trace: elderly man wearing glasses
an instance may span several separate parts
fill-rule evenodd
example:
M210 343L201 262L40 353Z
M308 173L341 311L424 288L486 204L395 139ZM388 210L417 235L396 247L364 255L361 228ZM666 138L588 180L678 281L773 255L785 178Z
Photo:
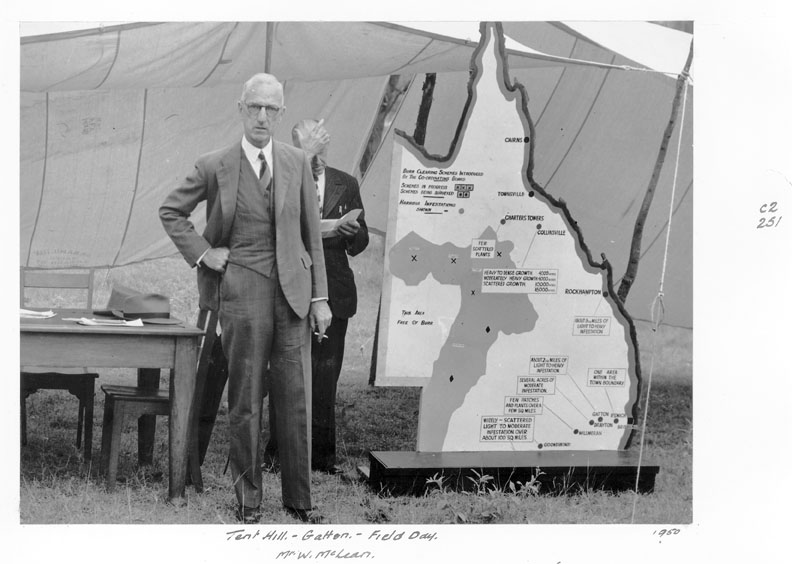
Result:
M241 140L226 148L201 156L186 179L166 198L159 211L164 228L189 264L196 267L201 307L219 312L222 345L229 367L228 393L230 432L230 464L238 505L238 518L245 523L259 522L262 497L262 480L259 450L262 398L267 388L277 409L277 429L282 477L282 502L288 513L302 521L318 521L311 502L310 463L311 329L322 337L331 322L316 192L309 160L305 152L271 138L284 112L283 87L273 75L257 74L247 81L237 105L244 132ZM206 229L199 235L189 217L200 201L206 201ZM264 382L268 365L270 382Z

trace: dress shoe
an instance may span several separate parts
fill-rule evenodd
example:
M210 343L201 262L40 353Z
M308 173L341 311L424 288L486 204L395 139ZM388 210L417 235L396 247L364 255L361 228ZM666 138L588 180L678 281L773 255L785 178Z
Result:
M294 518L304 523L317 524L321 524L324 519L320 514L316 512L316 508L309 510L284 506L284 509Z
M260 520L261 516L261 510L257 507L249 507L240 505L237 509L236 514L237 520L244 524L258 524Z

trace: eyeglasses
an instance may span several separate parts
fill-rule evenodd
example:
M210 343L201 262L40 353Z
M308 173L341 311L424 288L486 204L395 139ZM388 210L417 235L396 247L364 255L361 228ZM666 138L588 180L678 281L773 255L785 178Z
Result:
M254 118L259 116L262 109L264 109L268 118L272 118L276 117L281 110L281 108L276 106L258 104L254 103L244 103L248 116Z

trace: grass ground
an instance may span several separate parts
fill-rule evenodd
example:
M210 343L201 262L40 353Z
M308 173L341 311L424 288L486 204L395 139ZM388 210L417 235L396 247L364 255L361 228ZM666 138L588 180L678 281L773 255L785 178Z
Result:
M350 323L344 369L339 385L337 407L339 464L346 472L341 476L313 475L314 499L328 523L345 524L388 523L590 523L630 523L634 497L632 492L614 494L601 491L570 491L563 495L536 495L494 491L480 495L436 490L422 497L379 495L357 480L356 467L368 464L368 450L415 450L419 389L370 387L368 379L381 276L382 239L374 237L370 248L353 262L361 299L360 312ZM176 508L167 503L167 423L158 421L154 465L137 468L136 425L129 421L122 443L119 482L114 492L108 494L94 464L84 464L74 444L77 401L66 393L43 391L28 398L28 445L21 448L20 523L47 523L200 523L205 524L234 523L235 500L229 475L224 473L229 438L224 404L203 467L205 491L199 495L188 486L186 507ZM646 323L638 322L639 342L645 377L654 351L654 365L644 458L660 466L654 493L638 496L634 523L691 523L692 515L692 331L664 326L655 334ZM112 283L126 284L145 291L158 291L171 297L174 316L195 321L197 302L193 273L180 258L169 258L98 274L95 306L105 305ZM280 507L280 476L264 474L263 523L295 523ZM130 382L131 370L100 370L102 382ZM101 416L94 418L94 458L98 462ZM102 393L97 393L96 414L102 414Z

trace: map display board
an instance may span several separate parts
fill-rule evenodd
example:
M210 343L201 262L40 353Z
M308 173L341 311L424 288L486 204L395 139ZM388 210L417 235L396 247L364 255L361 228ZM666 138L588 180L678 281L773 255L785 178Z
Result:
M510 82L500 26L483 23L481 42L473 57L469 97L454 141L447 156L431 155L400 131L394 144L376 379L377 386L422 386L417 448L418 452L463 451L594 450L627 448L634 428L639 387L639 372L634 325L613 290L609 264L595 262L565 204L556 200L532 180L532 128L524 87Z

